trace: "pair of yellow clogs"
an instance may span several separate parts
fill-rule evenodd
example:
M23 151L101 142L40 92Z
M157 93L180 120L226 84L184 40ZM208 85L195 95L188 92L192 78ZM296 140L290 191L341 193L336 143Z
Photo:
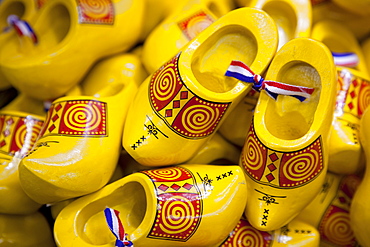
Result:
M45 1L41 8L37 9L35 0L5 0L2 4L2 17L6 18L13 15L8 24L8 32L1 35L0 69L9 83L21 92L38 99L44 100L55 99L64 95L68 91L79 83L95 63L101 58L126 51L136 44L141 34L144 8L144 0L126 1L120 0L88 1L78 1L72 0L64 1ZM25 15L14 17L22 14L12 11L15 7L18 11L24 9Z
M247 64L256 73L260 74L266 69L277 49L277 30L273 20L263 11L251 8L242 8L232 11L223 16L204 30L178 53L143 82L128 112L123 139L123 147L133 158L143 165L150 166L160 166L184 163L194 156L218 129L221 123L227 118L229 113L244 97L251 90L252 84L244 83L232 77L224 76L232 60L239 60Z

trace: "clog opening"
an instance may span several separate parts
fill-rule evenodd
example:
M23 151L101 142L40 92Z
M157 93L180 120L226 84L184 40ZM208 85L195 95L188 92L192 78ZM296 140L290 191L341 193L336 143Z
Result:
M247 29L241 26L235 25L221 28L215 32L204 42L196 49L191 65L191 68L196 79L207 89L214 92L221 93L227 92L234 88L238 82L235 78L224 76L232 60L238 60L243 61L246 65L251 65L255 58L258 50L257 42L253 34Z
M7 25L8 27L7 18L10 15L15 15L19 17L20 18L22 18L25 12L25 7L23 3L19 2L12 2L14 3L10 3L0 14L1 18L0 19L0 30L3 30Z
M297 24L297 18L296 13L290 4L285 1L270 1L265 4L262 9L272 17L276 24L278 29L279 39L278 49L290 40L295 39Z
M115 238L111 231L110 231L105 219L104 210L107 207L120 211L120 218L126 233L131 234L139 227L145 216L147 209L146 205L147 205L146 195L143 186L137 182L130 182L117 189L107 196L91 203L82 209L76 223L76 229L80 237L86 242L95 245L110 244Z
M40 50L48 50L54 47L63 41L69 32L71 25L71 17L69 12L67 8L62 4L57 4L52 6L46 14L42 21L42 23L38 23L36 36L37 34L39 37L39 46L38 44Z
M350 42L344 38L343 40L333 37L325 37L321 42L325 44L329 49L331 52L340 53L354 52L353 49L354 48L349 47ZM352 69L359 70L359 67L357 66L353 66ZM361 60L360 62L362 62Z
M271 134L281 139L288 140L293 140L303 137L308 131L313 123L315 114L320 97L321 89L321 79L317 70L310 65L304 62L298 62L296 61L285 64L279 72L276 80L283 83L307 87L314 88L314 92L309 98L302 102L291 96L279 95L276 101L271 98L266 107L265 121L266 127ZM324 111L320 114L326 114Z

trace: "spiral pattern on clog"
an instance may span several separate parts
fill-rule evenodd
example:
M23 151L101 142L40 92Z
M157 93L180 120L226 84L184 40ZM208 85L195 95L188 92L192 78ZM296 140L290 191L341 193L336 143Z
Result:
M64 117L64 122L67 127L72 130L81 132L94 130L94 129L98 128L104 116L102 116L100 111L98 107L94 104L86 104L82 103L73 105L66 110Z
M190 40L194 38L205 29L214 22L213 21L213 20L209 18L206 14L202 14L204 15L198 15L191 18L187 24L187 34Z
M15 138L16 145L20 148L24 146L26 138L29 140L29 143L27 143L28 148L29 147L27 151L28 151L32 148L38 137L40 132L41 132L41 127L43 127L39 124L33 124L31 128L32 128L32 131L29 130L26 125L23 125L17 130Z
M362 83L360 91L358 97L358 113L360 117L361 117L363 113L367 108L370 104L370 82L364 80Z
M199 214L199 206L197 210L188 198L181 196L173 196L168 200L167 200L161 204L161 210L162 212L159 226L164 233L171 234L176 234L184 232L191 228L195 222L194 216Z
M245 146L246 154L243 155L246 157L246 163L248 170L259 170L262 166L264 164L263 161L263 155L261 149L261 148L255 138L254 139L252 135L249 135L247 140L246 143L246 148Z
M319 153L316 150L312 150L308 153L302 153L294 154L294 156L287 161L283 167L282 171L285 177L286 178L293 182L303 181L308 179L313 175L320 165L320 163L319 165L320 157Z
M342 246L345 246L350 245L350 247L354 239L354 234L352 229L350 225L350 220L348 212L344 212L340 211L332 214L330 216L327 220L324 226L323 230L323 234L324 234L326 239L332 243Z
M79 1L81 6L84 10L84 14L94 19L100 19L106 16L110 13L110 8L108 4L110 2L106 0L81 0Z
M154 96L156 100L162 101L166 101L173 97L176 92L176 86L175 81L176 83L177 72L174 68L174 64L170 63L170 64L165 65L161 71L157 74L152 83L153 93Z
M188 132L193 134L194 135L199 134L204 132L211 127L215 125L217 121L220 117L220 114L219 109L210 107L206 105L194 105L185 109L182 116L182 121L184 129Z

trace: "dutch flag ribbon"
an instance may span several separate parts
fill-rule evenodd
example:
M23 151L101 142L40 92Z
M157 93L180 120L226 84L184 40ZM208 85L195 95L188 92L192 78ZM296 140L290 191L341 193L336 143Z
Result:
M14 15L9 15L11 16L8 16L7 20L9 27L4 30L8 32L9 28L13 28L17 33L20 36L26 36L30 38L34 44L37 44L38 42L37 36L32 28L29 24L28 22L19 19L18 16Z
M127 239L124 229L123 225L119 217L119 211L110 208L106 208L104 211L105 217L108 225L111 231L115 236L117 238L115 243L115 247L133 247L133 243Z
M335 65L339 66L348 67L352 68L353 67L357 66L359 62L359 57L354 53L350 52L344 53L340 53L332 52L332 53L334 60Z
M259 75L254 73L247 65L240 61L233 60L230 65L225 75L231 77L233 77L244 82L253 83L253 89L259 92L263 90L271 97L276 100L278 95L286 95L291 96L296 98L302 102L311 96L314 90L315 89L306 87L286 84L284 83L274 81L266 80Z

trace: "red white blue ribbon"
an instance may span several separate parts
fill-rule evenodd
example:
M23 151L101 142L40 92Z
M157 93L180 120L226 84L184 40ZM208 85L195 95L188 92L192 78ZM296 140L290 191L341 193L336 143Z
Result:
M131 241L127 240L127 234L125 233L123 225L119 217L120 212L116 210L110 208L106 208L104 211L107 223L111 231L115 236L117 238L115 243L115 247L133 247L133 243Z
M9 26L7 29L6 27L5 31L9 30L9 27L12 28L16 31L19 36L26 36L30 38L34 44L37 44L38 42L37 36L32 28L29 24L28 22L19 19L18 16L14 15L10 15L9 17L8 15L7 21Z
M332 53L334 60L335 65L339 66L348 67L353 67L357 66L359 62L359 58L356 54L351 52L345 53L340 53L332 52Z
M254 73L247 65L240 61L233 60L230 65L225 75L231 77L233 77L244 82L253 83L253 89L259 92L263 90L271 97L276 100L278 95L286 95L291 96L296 98L302 102L311 96L314 90L315 89L301 86L291 85L279 82L274 81L266 80L259 75Z

